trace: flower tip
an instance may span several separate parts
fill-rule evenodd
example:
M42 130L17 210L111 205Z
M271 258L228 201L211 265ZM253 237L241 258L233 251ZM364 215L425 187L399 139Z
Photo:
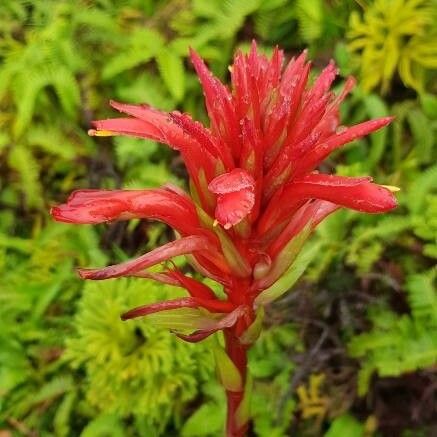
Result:
M127 106L124 104L116 101L112 99L110 100L109 101L109 105L113 108L119 111L119 112L123 112L123 106Z
M393 121L395 120L396 116L392 115L384 117L381 119L384 123L384 127L385 126L389 124Z
M390 211L394 209L398 206L398 202L397 199L393 193L400 190L399 189L398 187L389 186L381 185L378 187L380 187L384 190L385 190L386 195L382 196L380 205L379 210L378 210L374 212L380 213L384 213Z
M71 217L70 218L67 211L67 215L65 205L64 206L60 205L62 206L55 206L50 209L50 214L53 218L56 221L66 223L75 223L75 219L74 221ZM68 207L67 210L68 211Z
M80 268L76 269L77 273L81 279L88 280L88 279L93 280L101 280L111 278L117 276L111 276L112 271L110 269L106 268L101 269L83 268Z
M189 49L189 55L192 63L195 65L202 62L202 60L200 56L194 48L190 46Z
M51 206L49 214L56 220L57 220L60 214L60 208L56 206L52 207Z
M86 273L86 269L78 268L77 267L76 272L81 279L86 279L87 275Z

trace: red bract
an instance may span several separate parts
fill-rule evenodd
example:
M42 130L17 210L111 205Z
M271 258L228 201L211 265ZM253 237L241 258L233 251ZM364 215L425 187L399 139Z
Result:
M172 186L151 190L87 190L73 192L67 203L51 209L55 220L71 223L97 223L134 218L155 219L166 223L177 231L178 239L134 260L101 269L82 269L79 274L86 279L104 279L125 276L143 277L179 286L187 290L189 297L133 309L124 315L124 319L164 312L172 315L179 308L197 309L203 313L202 323L186 321L185 331L174 329L179 336L188 341L198 341L221 329L225 332L227 353L245 381L245 351L252 340L246 340L254 325L258 306L270 300L267 296L283 294L273 287L290 267L307 237L317 224L336 209L343 207L369 213L382 213L395 208L396 201L390 189L373 183L369 177L352 178L318 173L316 169L329 154L350 141L364 136L389 124L393 118L385 117L369 121L347 128L340 126L339 106L355 83L352 78L347 79L342 91L336 96L330 89L338 71L332 61L310 85L309 80L310 63L306 59L306 52L292 59L283 70L284 53L276 48L270 59L258 52L254 42L248 56L238 52L231 67L232 88L228 88L212 75L198 55L191 50L191 59L203 88L210 126L204 126L187 115L176 112L166 113L145 105L134 105L112 102L111 106L130 117L96 121L90 135L101 136L124 135L150 139L164 143L180 152L189 173L191 196ZM227 300L220 300L209 287L175 268L164 264L160 273L152 273L147 269L179 255L186 255L191 265L201 274L222 284ZM246 426L235 421L228 425L228 432L243 433ZM229 404L239 405L234 394ZM239 390L227 387L233 394Z

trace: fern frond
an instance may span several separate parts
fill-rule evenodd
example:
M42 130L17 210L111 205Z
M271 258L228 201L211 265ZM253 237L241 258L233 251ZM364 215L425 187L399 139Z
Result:
M62 107L66 114L67 115L72 118L74 117L80 104L80 89L74 74L67 68L61 66L58 68L50 71L50 83L53 85Z
M127 37L125 36L121 42L118 49L119 53L114 55L106 64L102 73L102 77L107 80L123 72L142 64L146 64L150 60L159 53L163 46L164 42L160 34L152 29L141 28L143 29L136 29L132 34Z
M434 165L423 172L416 177L413 182L410 186L408 192L406 196L406 205L412 213L416 214L420 214L424 207L426 196L430 193L434 191L437 186L437 165Z
M19 138L30 123L32 119L38 93L48 84L47 71L42 69L38 70L34 69L25 76L27 77L21 76L16 77L13 85L14 99L17 105L17 114L14 122L13 131L15 137Z
M42 192L42 187L39 178L40 169L37 161L29 149L21 145L14 145L11 150L8 157L8 162L11 168L12 168L17 172L20 182L19 188L25 193L27 204L32 207L41 207L43 203Z
M380 219L371 227L356 227L354 233L354 237L347 249L347 262L353 265L357 265L361 273L369 271L374 262L378 260L384 248L382 242L391 241L400 233L412 228L413 224L412 218L408 216L393 216Z
M306 42L311 42L317 39L321 36L323 29L323 4L321 0L298 0L296 3L296 14L299 21L299 30L302 36L302 39Z
M33 124L27 132L27 141L29 145L33 147L36 146L40 148L51 155L53 155L66 160L71 160L81 154L81 147L78 145L73 143L70 137L67 137L58 126L49 126L38 124Z
M352 357L360 358L363 366L359 375L360 385L359 395L364 395L368 388L367 384L370 380L370 375L376 370L380 376L398 376L404 373L419 370L434 365L437 359L437 330L419 321L406 316L391 318L391 322L384 330L375 328L373 331L359 335L353 338L349 344L349 352ZM385 317L388 313L379 313L378 317Z
M406 283L406 289L408 293L408 300L412 310L413 316L416 320L425 319L426 322L427 318L437 328L437 297L436 282L437 270L433 269L425 273L419 273L408 276Z
M220 14L217 19L216 23L217 37L232 38L242 26L246 17L256 11L262 1L259 0L225 0L223 3L223 7Z
M185 71L182 58L172 51L168 49L161 49L159 53L157 54L156 59L158 67L161 77L167 88L170 94L174 99L176 103L180 102L184 96L185 92Z

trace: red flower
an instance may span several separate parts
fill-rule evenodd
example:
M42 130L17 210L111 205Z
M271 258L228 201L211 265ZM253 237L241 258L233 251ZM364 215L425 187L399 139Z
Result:
M182 155L190 177L191 197L176 187L168 186L152 190L85 190L73 192L66 204L52 208L52 215L56 220L72 223L97 223L134 218L157 219L177 230L180 238L134 260L101 269L80 269L80 276L86 279L104 279L122 276L140 276L180 286L187 290L191 297L132 310L122 317L129 318L182 307L203 308L222 315L204 332L200 328L201 338L215 331L226 313L238 315L231 318L236 335L241 335L253 321L255 316L254 301L264 290L273 285L289 267L294 258L286 250L295 239L312 229L330 213L341 207L372 213L387 212L396 206L396 200L388 188L374 184L369 177L354 178L321 174L316 171L317 166L332 152L346 143L370 133L390 123L391 117L377 119L346 128L340 126L339 106L354 84L354 79L348 78L341 94L335 95L329 89L338 72L332 61L310 86L308 79L310 67L304 52L282 69L284 53L276 48L270 60L258 52L254 42L249 55L237 53L231 68L232 88L228 88L212 75L198 55L191 50L191 59L203 88L210 124L207 128L186 114L177 112L165 113L145 105L133 105L111 102L112 106L130 117L95 121L90 134L97 136L126 135L151 139L168 144ZM162 273L151 273L146 269L178 255L188 255L191 263L201 274L221 283L227 296L225 301L218 299L209 287L173 268L163 267ZM188 340L199 340L199 331L182 337Z
M343 207L369 213L382 213L395 208L396 201L389 187L374 184L369 177L350 178L319 173L316 169L329 154L343 145L389 124L393 118L387 116L346 128L339 125L339 106L354 85L354 80L348 77L342 92L336 96L330 89L338 71L332 61L310 86L308 78L310 67L304 52L282 69L284 54L276 48L270 59L258 53L254 42L249 55L237 53L231 68L232 89L227 87L211 74L199 56L191 50L191 59L203 88L210 124L207 128L186 114L177 112L165 113L145 105L133 105L111 102L112 106L130 117L95 121L91 136L125 135L151 139L167 144L181 153L189 174L191 196L173 186L150 190L85 190L73 192L66 204L52 208L52 215L56 220L71 223L97 223L134 218L155 219L166 223L177 231L177 239L133 260L100 269L79 269L81 278L98 280L126 276L147 278L182 287L188 292L188 297L136 308L121 316L126 319L159 313L172 314L177 323L168 325L185 341L199 341L219 330L224 330L227 355L237 370L235 374L226 358L218 352L216 356L224 384L228 393L228 435L243 435L249 418L236 411L243 398L243 388L246 378L246 350L255 339L260 325L257 308L279 296L290 287L281 279L290 268L305 240L318 223L338 208ZM189 262L200 274L222 284L227 299L222 300L205 284L166 264L158 274L148 268L180 255L186 255ZM189 317L177 312L181 308L190 308Z

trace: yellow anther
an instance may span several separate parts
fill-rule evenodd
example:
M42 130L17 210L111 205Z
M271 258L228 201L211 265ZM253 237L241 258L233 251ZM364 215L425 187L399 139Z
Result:
M391 192L399 192L400 190L400 188L396 186L386 185L380 185L385 188Z
M107 130L100 130L90 129L87 133L91 136L103 137L107 137L117 135L115 132Z

